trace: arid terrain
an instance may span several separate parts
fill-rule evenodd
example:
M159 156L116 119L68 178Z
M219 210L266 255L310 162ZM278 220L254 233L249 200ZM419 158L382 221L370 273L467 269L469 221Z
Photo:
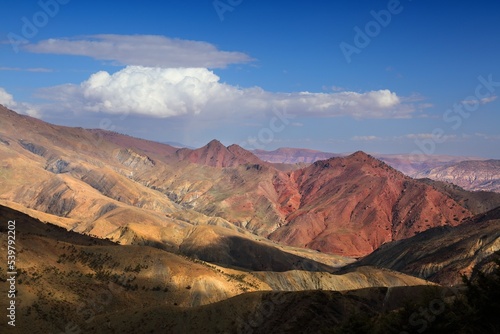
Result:
M3 236L7 231L7 222L16 220L17 316L20 333L39 332L131 333L145 332L174 333L303 332L320 332L343 323L359 311L374 316L381 312L401 310L405 301L414 299L430 289L442 293L443 303L453 297L448 288L462 284L462 277L493 273L495 255L500 249L500 194L494 192L498 166L495 161L459 162L453 167L436 167L424 175L428 179L415 179L373 156L360 151L344 156L329 156L308 150L281 149L274 152L250 152L237 145L225 146L215 139L198 149L180 148L107 131L55 126L0 106L0 225ZM9 288L6 264L1 261L1 293L6 295ZM470 192L457 179L477 180L472 186L484 191ZM7 237L1 239L1 251L6 255L8 247ZM445 178L446 173L456 175L453 179ZM457 182L457 186L436 179Z
M373 156L394 168L413 178L429 178L436 181L441 181L451 183L470 191L487 191L500 192L499 181L500 183L500 160L490 160L480 159L476 157L446 156L448 155L429 155L423 157L419 155L391 154L374 154ZM273 151L255 150L252 152L263 160L268 162L293 164L298 168L305 163L312 163L319 160L324 160L334 157L344 156L347 154L331 153L306 149L286 148L282 148Z

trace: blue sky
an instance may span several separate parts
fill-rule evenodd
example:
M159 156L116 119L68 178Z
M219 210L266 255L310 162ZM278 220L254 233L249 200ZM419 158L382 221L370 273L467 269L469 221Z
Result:
M500 3L496 1L432 1L428 0L279 2L240 0L201 1L98 1L60 0L23 1L3 0L4 10L0 14L0 103L20 112L30 114L56 124L108 129L161 142L174 141L197 147L216 137L226 145L237 143L249 149L257 148L270 150L280 147L304 147L333 152L365 151L374 153L443 154L500 158L500 61Z

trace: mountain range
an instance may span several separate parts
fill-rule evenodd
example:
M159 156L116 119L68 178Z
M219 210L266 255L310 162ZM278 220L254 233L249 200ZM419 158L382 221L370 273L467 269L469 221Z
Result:
M413 178L429 178L433 180L446 182L454 184L471 191L487 191L500 192L500 160L496 160L492 159L488 160L475 157L459 156L437 155L428 155L423 158L419 156L413 156L410 154L373 154L374 157L386 163L396 169ZM287 148L281 148L273 151L255 150L252 152L263 160L274 163L281 163L294 164L299 166L305 163L312 163L319 160L324 160L334 157L344 156L349 154L331 153L307 149Z
M2 190L0 200L18 203L27 208L66 218L64 223L73 230L121 241L125 238L151 239L173 249L190 248L185 231L188 224L222 226L222 231L254 235L292 246L308 248L323 252L356 257L367 255L384 243L409 237L432 227L457 224L474 213L446 194L426 184L408 177L362 151L343 157L318 161L306 167L285 171L236 145L225 147L217 139L198 149L179 148L103 131L58 127L4 110L2 117ZM136 227L145 225L155 229L146 235ZM177 232L166 235L162 231L166 228ZM188 233L192 239L197 233Z
M312 319L307 307L316 307L326 301L332 312L340 312L335 321L320 317L329 325L348 318L348 312L339 308L342 302L356 308L400 307L399 301L387 289L399 289L397 293L412 298L422 287L458 284L461 274L472 276L476 270L491 271L491 257L498 251L500 194L487 191L473 192L440 181L412 178L373 156L360 151L347 155L328 156L309 150L282 149L274 152L251 152L237 145L225 146L215 139L200 148L181 148L107 131L55 126L0 106L0 213L4 224L8 220L18 220L18 292L24 327L42 328L44 332L63 330L71 318L88 332L127 332L145 325L151 315L165 314L176 319L164 322L164 327L180 333L188 327L195 332L203 332L207 321L225 312L241 320L221 316L221 326L210 327L210 332L233 331L264 321L244 318L264 305L272 305L274 310L268 320L287 315L286 305L301 304L290 317L289 327L298 330L299 318ZM110 304L98 309L90 307L92 315L79 314L79 305L96 294L106 294ZM496 162L482 161L484 167L493 171L475 185L494 184ZM472 176L449 169L458 178ZM461 168L475 169L464 161ZM6 241L2 240L1 249L6 250ZM267 322L268 329L279 328Z

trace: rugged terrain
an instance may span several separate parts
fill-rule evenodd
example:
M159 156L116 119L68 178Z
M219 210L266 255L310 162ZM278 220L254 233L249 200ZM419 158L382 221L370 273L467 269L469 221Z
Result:
M500 161L480 159L476 157L468 157L440 155L425 155L397 154L373 154L373 156L394 168L413 178L428 178L437 181L449 182L471 191L487 191L500 192ZM295 168L304 167L305 164L328 159L332 157L346 156L346 154L331 153L314 150L295 148L281 148L273 151L255 150L252 152L263 160L277 164L282 163L294 164Z
M439 227L431 229L403 241L396 241L384 245L371 254L351 266L354 267L370 265L395 270L436 282L441 284L452 285L461 284L463 275L470 277L474 269L483 266L494 253L500 250L500 206L488 212L481 214L456 227Z
M308 331L317 332L342 323L358 312L376 317L381 310L398 311L404 301L413 299L431 287L446 292L439 284L458 284L461 274L480 277L480 272L491 272L494 252L498 250L500 196L490 192L470 192L452 184L425 179L416 180L363 152L311 162L321 156L305 150L306 157L298 163L289 164L266 161L236 145L226 146L215 140L198 149L180 148L106 131L56 126L0 107L0 229L5 233L7 220L16 220L18 313L23 332L83 331L93 333L134 332L301 332L306 322ZM7 292L5 264L1 264L0 293ZM290 148L278 152L290 162L299 158ZM7 252L7 240L1 239L1 250Z
M196 251L201 259L214 261L204 249L221 248L221 237L230 249L236 249L229 236L240 235L269 244L267 238L290 245L346 256L357 257L367 255L383 243L408 237L432 227L446 225L456 225L473 214L447 195L423 183L408 177L361 151L346 157L319 161L307 167L284 171L236 145L226 147L215 139L200 149L179 148L104 131L54 126L26 116L22 116L2 107L0 111L2 115L0 153L2 160L0 180L0 200L68 219L61 223L74 230L127 243L149 243L173 250L185 250L191 255ZM190 246L190 240L206 230L201 225L210 227L196 247ZM216 259L236 265L237 261L226 257Z
M404 330L417 330L422 327L414 319L428 319L416 311L423 308L438 311L432 313L442 318L432 318L431 325L441 322L456 313L467 308L454 306L463 289L449 289L431 285L426 281L393 271L379 270L364 266L343 269L341 274L316 273L307 271L282 273L243 271L215 265L147 246L135 246L121 245L72 232L48 223L44 223L17 211L0 206L0 217L7 220L16 220L18 262L17 291L17 333L51 333L55 332L88 333L225 333L252 332L257 333L280 332L292 333L332 331L340 326L340 333L350 326L370 326L368 321L376 321L377 326L371 329L378 333L399 333ZM490 258L499 254L490 253L493 237L483 237L481 233L498 232L498 210L476 217L473 221L432 236L430 241L422 248L434 248L426 258L423 250L416 252L416 260L429 264L430 257L437 264L432 270L445 260L451 265L458 260L484 272L491 272ZM0 276L0 293L7 294L6 276ZM480 232L474 234L472 224L479 224ZM474 247L473 240L481 241L483 247ZM450 266L444 266L442 272L452 273ZM2 239L0 247L5 252L6 241ZM387 319L380 320L382 312L388 312ZM406 262L411 271L416 262ZM0 323L0 328L6 331L6 323ZM5 224L1 224L1 232L6 233ZM380 258L380 253L374 252L373 257ZM401 251L406 258L411 252ZM401 259L394 259L395 263L401 264ZM404 265L399 267L403 271L408 270ZM395 254L387 254L387 261ZM474 267L471 259L479 264ZM468 255L465 249L471 249Z
M364 256L388 241L403 239L432 227L447 225L458 225L462 220L470 215L470 211L465 208L449 197L429 186L405 176L382 162L362 152L357 152L349 156L319 161L306 168L291 172L290 177L297 186L297 192L287 196L285 204L294 209L287 217L288 223L269 235L271 239L286 242L291 245L302 246L328 252L353 256Z
M305 267L301 270L283 272L271 271L252 271L221 266L148 246L122 245L73 232L49 223L45 223L15 210L0 205L0 216L4 221L15 220L16 234L17 271L16 284L17 328L20 333L64 331L69 326L76 327L85 332L112 332L112 328L123 328L124 324L130 325L129 320L136 329L141 325L139 315L143 320L146 313L162 310L176 317L174 322L168 325L178 329L187 326L202 326L203 322L184 319L185 309L194 316L198 309L192 307L210 304L253 291L302 291L314 289L336 291L375 287L418 286L432 284L424 280L391 271L365 267L340 275L317 271L319 267ZM1 264L0 293L7 295L8 288L5 264ZM2 237L0 251L7 253L7 241ZM6 222L0 226L3 235L7 231ZM2 298L2 308L5 309L7 298ZM1 322L0 328L5 328L5 323Z
M441 192L445 193L473 213L478 214L486 212L496 208L500 206L500 193L496 192L482 191L468 191L458 186L451 183L433 180L427 178L423 179L419 179L420 181L430 185Z

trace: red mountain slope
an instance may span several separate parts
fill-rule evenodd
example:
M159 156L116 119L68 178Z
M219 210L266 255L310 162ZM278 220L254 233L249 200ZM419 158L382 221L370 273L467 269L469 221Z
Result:
M417 233L432 227L446 225L456 226L465 218L472 214L447 196L427 185L407 177L378 160L362 152L357 152L347 157L318 161L307 168L295 171L290 174L290 181L296 185L285 187L282 182L277 190L287 195L280 198L283 211L297 207L289 213L286 219L288 223L272 233L269 238L288 244L316 249L326 252L356 256L366 255L386 242L410 237Z
M186 148L179 149L176 153L179 159L181 160L212 167L233 167L244 164L251 163L264 163L259 158L237 145L233 145L226 147L217 140L214 139L204 146L194 150Z

